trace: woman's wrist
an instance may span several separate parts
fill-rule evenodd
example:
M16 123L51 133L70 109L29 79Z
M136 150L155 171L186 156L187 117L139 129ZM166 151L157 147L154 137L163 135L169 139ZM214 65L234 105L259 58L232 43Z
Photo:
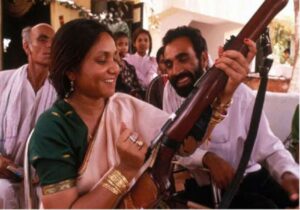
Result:
M105 178L103 182L102 183L102 187L106 188L107 189L117 196L125 193L129 186L129 183L126 177L117 169L113 169Z

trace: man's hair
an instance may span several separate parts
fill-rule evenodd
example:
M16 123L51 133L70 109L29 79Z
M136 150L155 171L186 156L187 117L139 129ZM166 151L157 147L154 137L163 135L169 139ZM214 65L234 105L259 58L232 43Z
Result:
M159 62L160 56L163 55L164 51L164 46L161 46L158 50L156 54L156 60L158 64Z
M147 34L150 43L149 48L148 54L149 56L152 50L152 39L151 35L149 31L141 28L137 28L134 32L133 34L132 43L134 45L135 42L138 36L143 33L146 34ZM136 48L133 46L133 48L134 52L136 52Z
M170 43L174 40L178 38L184 37L188 38L191 42L193 46L195 53L199 59L202 53L203 52L208 50L206 41L203 37L200 30L198 29L186 26L181 26L174 29L170 29L166 34L163 39L163 45L164 47Z
M26 26L28 27L23 28L21 34L23 44L25 42L31 43L30 42L30 34L32 27L30 26Z
M121 31L114 33L114 39L115 41L121 38L126 37L124 38L129 38L128 34L122 31Z
M63 25L57 32L54 37L51 50L50 74L49 76L52 83L58 94L58 98L63 98L70 89L70 81L67 76L67 72L78 72L82 63L88 52L97 40L100 33L107 33L113 37L112 34L106 26L97 22L93 20L81 19L75 19Z

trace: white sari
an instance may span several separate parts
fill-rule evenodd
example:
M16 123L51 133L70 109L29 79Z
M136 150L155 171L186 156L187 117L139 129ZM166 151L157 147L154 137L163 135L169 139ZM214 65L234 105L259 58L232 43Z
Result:
M117 153L116 144L120 134L120 122L125 122L126 127L138 133L148 146L150 143L159 132L161 127L167 120L169 115L161 110L153 106L128 95L119 93L117 93L109 99L105 109L95 138L89 147L83 164L79 172L79 176L77 180L77 186L81 194L87 193L96 187L113 168L115 166L119 163L119 157Z

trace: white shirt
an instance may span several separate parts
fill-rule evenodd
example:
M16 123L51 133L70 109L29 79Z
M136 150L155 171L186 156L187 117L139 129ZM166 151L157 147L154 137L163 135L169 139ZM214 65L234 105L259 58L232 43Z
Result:
M245 85L241 84L234 93L232 105L228 108L228 114L225 119L216 126L211 135L211 141L207 144L202 144L193 154L188 157L179 157L179 163L195 172L196 179L199 183L202 176L196 168L201 167L203 157L207 151L213 152L227 161L236 169L237 169L243 150L244 143L247 137L253 108L255 100L255 97L249 88ZM271 130L267 119L263 111L261 118L256 140L246 171L247 173L259 170L261 167L260 163L266 159L266 165L273 177L279 182L282 174L288 171L292 173L299 178L299 165L294 160L290 152L285 149L280 139L275 136ZM170 113L171 110L164 110ZM163 103L165 103L165 97ZM177 110L172 110L173 112Z
M157 75L157 70L158 66L155 58L147 55L143 56L144 57L141 56L137 53L133 54L127 54L124 59L125 60L130 64L134 66L136 70L136 72L139 82L143 88L147 88L150 83Z

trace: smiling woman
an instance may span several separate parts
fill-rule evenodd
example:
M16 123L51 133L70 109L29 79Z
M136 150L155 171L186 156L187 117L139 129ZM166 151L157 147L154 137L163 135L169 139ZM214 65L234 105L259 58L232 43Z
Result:
M110 31L104 25L92 20L77 19L69 22L62 26L54 37L51 53L51 61L50 78L58 94L59 98L52 108L43 114L38 121L30 141L29 150L29 159L37 171L43 191L42 200L44 208L113 208L129 187L129 183L136 175L143 162L147 147L159 131L163 123L167 120L168 114L126 94L115 93L116 79L119 73L119 67L116 60L116 47ZM152 124L151 128L144 126Z

